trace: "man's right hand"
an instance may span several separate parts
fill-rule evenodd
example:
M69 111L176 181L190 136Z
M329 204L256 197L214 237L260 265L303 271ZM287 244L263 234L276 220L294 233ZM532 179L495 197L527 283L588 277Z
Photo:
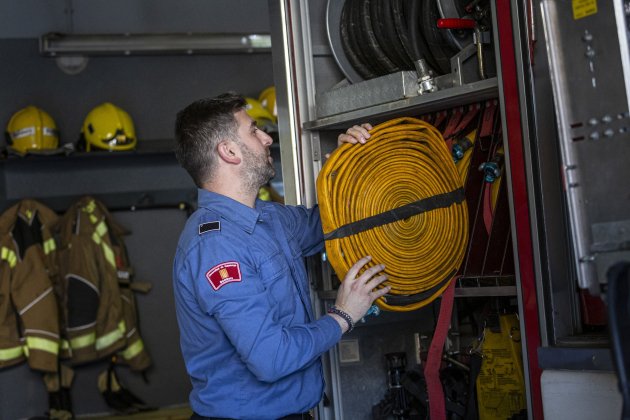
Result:
M370 255L362 258L353 265L347 273L338 291L335 306L350 315L354 323L358 322L366 313L375 300L383 296L390 291L390 286L386 286L377 290L376 287L387 279L387 276L381 272L386 268L381 264L374 265L366 270L359 276L357 276L360 270L371 260ZM333 314L332 316L336 319L344 333L348 327L345 322L340 316Z
M340 147L343 143L358 144L365 144L370 137L371 136L369 132L373 127L370 123L364 123L359 125L355 125L347 129L345 133L340 134L338 137L337 147ZM328 159L332 153L326 153L325 157Z
M356 143L365 144L370 137L371 136L369 132L373 127L370 123L364 123L360 125L355 125L347 129L345 133L340 134L338 137L338 147L345 143L358 144Z

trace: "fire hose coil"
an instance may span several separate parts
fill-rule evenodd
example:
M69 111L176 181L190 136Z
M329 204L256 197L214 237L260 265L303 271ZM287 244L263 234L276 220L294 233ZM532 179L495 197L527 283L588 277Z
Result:
M408 311L420 308L435 300L448 286L457 272L463 260L468 239L468 217L461 177L441 134L435 127L419 119L405 117L388 121L373 128L368 143L361 145L345 144L334 151L323 167L317 180L317 189L328 258L338 277L342 280L354 262L366 255L372 255L372 260L365 268L375 264L384 264L388 280L384 283L391 286L390 293L376 302L380 308L395 311Z

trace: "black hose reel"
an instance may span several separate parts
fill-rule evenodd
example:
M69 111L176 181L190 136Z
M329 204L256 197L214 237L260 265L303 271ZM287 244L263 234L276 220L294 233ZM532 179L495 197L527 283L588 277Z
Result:
M340 68L350 82L354 83L401 71L417 71L419 75L425 74L434 77L452 72L451 59L459 52L473 43L482 41L479 34L490 29L489 0L329 0L327 8L327 24L329 40L333 54ZM468 24L454 24L456 20L473 22L475 30ZM438 21L450 21L447 26L439 26ZM480 46L479 55L483 52Z

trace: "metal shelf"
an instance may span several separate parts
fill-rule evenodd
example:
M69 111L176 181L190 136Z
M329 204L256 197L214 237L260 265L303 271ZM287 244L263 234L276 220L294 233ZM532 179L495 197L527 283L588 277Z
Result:
M586 370L593 371L615 371L610 348L596 347L584 347L580 348L570 347L538 347L538 360L540 369L565 370L575 370L582 371Z
M63 211L81 195L93 195L110 208L138 208L148 206L171 205L177 203L196 203L197 189L184 169L180 167L172 151L172 141L144 141L135 151L123 152L76 152L69 155L56 155L46 156L28 155L22 158L13 156L0 160L0 208L6 208L18 201L27 198L35 198L56 211Z
M503 297L516 296L517 292L514 276L479 276L477 277L464 277L457 280L455 291L455 297ZM319 298L325 300L336 300L337 290L319 290L317 293Z
M369 122L373 124L377 124L393 117L416 116L439 110L465 105L498 97L498 78L491 78L453 87L422 95L406 97L388 102L366 107L362 101L357 101L355 109L305 122L302 127L307 130L336 129L344 129L355 123ZM335 95L334 89L328 94ZM341 88L342 89L354 89L351 87Z
M516 285L516 280L514 275L491 276L487 275L473 276L468 275L458 278L455 290L455 297L487 297L516 296L517 292Z

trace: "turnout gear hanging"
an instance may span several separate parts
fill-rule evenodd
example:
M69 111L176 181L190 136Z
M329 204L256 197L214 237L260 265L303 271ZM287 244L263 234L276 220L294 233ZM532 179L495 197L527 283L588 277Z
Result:
M133 285L132 274L122 236L129 233L114 220L105 206L97 200L89 196L83 196L68 209L59 222L60 240L60 267L66 291L65 301L66 305L67 332L70 346L72 363L76 364L98 360L120 351L120 360L128 364L134 370L141 371L147 368L151 362L138 330L135 301L132 289L149 290L142 284Z
M57 273L55 257L56 247L51 228L57 220L55 213L37 201L27 199L16 204L4 212L0 218L0 368L20 363L26 360L32 369L45 372L56 372L58 368L58 357L60 344L59 311L54 289Z
M26 359L32 369L43 372L43 381L49 396L48 418L64 420L73 418L69 389L73 375L72 369L59 363L59 358L67 348L67 342L59 333L63 333L60 304L64 288L58 276L57 249L53 231L59 218L53 211L37 201L23 200L7 210L0 217L0 230L2 241L0 272L0 326L0 367L16 364Z

